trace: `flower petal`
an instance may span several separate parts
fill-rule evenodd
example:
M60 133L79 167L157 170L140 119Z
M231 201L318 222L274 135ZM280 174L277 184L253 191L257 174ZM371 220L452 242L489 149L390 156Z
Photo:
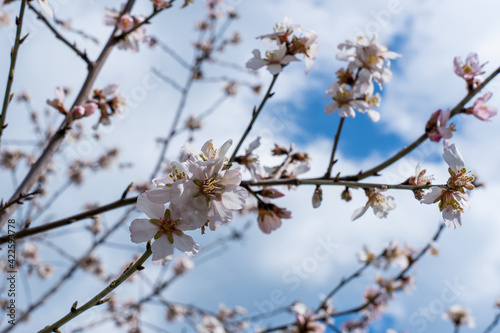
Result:
M131 223L129 230L131 233L131 241L135 243L139 243L146 242L152 239L159 229L155 224L151 223L149 219L134 219Z
M434 186L429 189L429 190L423 197L420 201L421 203L428 204L432 204L436 202L436 201L441 195L443 191L442 189L436 186Z
M154 241L151 248L153 253L152 261L156 261L162 259L171 260L173 257L173 246L170 242L165 234L159 238Z
M174 246L180 251L184 252L190 256L192 256L199 252L200 247L193 239L192 237L184 234L184 233L180 231L172 234L174 241Z
M153 202L148 199L148 195L146 193L142 193L138 198L137 203L137 208L146 214L148 217L156 219L160 219L164 217L165 209L164 205L162 204L155 203Z
M464 161L460 153L455 145L456 144L453 144L448 146L444 147L443 153L443 157L444 159L451 169L455 171L463 169L465 166Z
M364 206L359 208L354 211L351 217L352 222L353 221L357 219L363 215L366 212L370 205L368 203Z
M460 211L456 209L452 209L451 207L447 207L443 210L442 215L445 223L447 227L454 229L461 227L462 224L461 219Z

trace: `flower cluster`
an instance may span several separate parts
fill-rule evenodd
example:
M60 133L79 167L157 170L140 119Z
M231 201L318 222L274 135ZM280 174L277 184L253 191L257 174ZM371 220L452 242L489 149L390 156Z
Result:
M455 327L466 326L466 325L470 328L475 328L475 321L469 310L466 309L459 305L452 305L442 316L443 320L450 320Z
M283 333L303 333L301 332L310 333L322 333L326 332L326 325L319 321L320 316L319 316L313 311L309 309L302 303L297 302L291 307L291 311L295 312L296 320L294 325L290 325Z
M104 125L110 125L110 116L121 116L125 105L125 98L119 90L119 86L116 82L115 84L111 84L102 89L94 89L89 97L90 100L97 104L101 114L98 122L95 126L95 129L101 123Z
M434 142L438 142L442 139L444 139L442 144L447 145L448 141L452 136L452 134L455 130L455 126L453 123L447 124L450 117L451 111L448 109L444 112L440 109L432 114L426 125L426 133L429 139Z
M137 202L137 208L147 214L150 219L135 219L130 226L131 240L135 243L145 242L154 237L155 241L152 246L153 262L163 264L172 259L174 246L179 250L193 256L200 248L189 235L184 235L184 231L193 230L201 228L203 233L207 225L212 231L224 223L232 222L233 210L243 209L247 196L247 191L239 185L241 181L241 175L238 166L227 163L226 154L233 140L229 140L218 150L214 149L211 139L203 145L200 153L187 144L189 155L186 161L181 163L171 161L170 168L171 172L166 176L154 179L153 183L156 187L140 195ZM165 208L167 202L169 206Z
M116 27L115 37L123 35L118 44L118 48L127 50L128 48L134 52L137 52L139 48L139 43L140 43L146 40L146 31L143 26L135 27L140 24L146 19L142 16L131 16L129 13L121 15L121 12L113 8L105 8L105 13L104 24L110 26Z
M395 59L402 56L394 52L390 51L384 46L379 44L377 34L374 34L373 38L360 37L355 41L347 41L339 45L340 51L336 57L340 60L349 62L346 69L342 68L336 72L338 81L332 84L326 91L326 97L331 97L334 101L326 105L325 110L326 114L331 114L339 110L339 117L355 117L355 110L362 113L367 113L374 123L380 120L380 114L371 108L379 106L381 99L380 94L375 93L374 81L381 89L383 84L389 82L393 76L390 70L390 60Z
M60 86L55 88L55 98L52 100L47 100L47 104L55 108L62 114L73 119L77 119L89 116L93 114L98 107L97 103L89 102L84 105L77 105L73 107L70 112L64 105L64 102L66 95L64 88Z
M462 225L460 214L469 209L470 207L468 203L469 195L465 192L474 189L473 183L476 178L469 172L467 172L462 156L454 144L444 147L443 157L449 167L450 178L449 178L446 186L435 186L431 187L426 195L421 199L421 203L430 204L439 202L439 207L446 225L454 229Z
M260 137L257 137L249 146L244 155L236 157L235 161L245 166L249 171L251 175L252 181L256 182L267 179L285 179L294 178L299 175L308 171L310 167L308 162L310 159L307 153L297 152L293 151L293 145L288 149L275 144L272 154L275 156L284 156L284 161L280 165L273 167L269 167L261 165L258 157L254 152L260 145ZM285 194L273 188L264 187L264 189L253 192L257 199L258 217L258 223L259 227L264 233L268 234L282 226L282 219L288 219L292 217L291 211L277 206L269 200L285 196Z
M272 75L276 75L281 72L284 67L293 61L299 61L296 54L304 54L304 58L307 70L306 74L308 73L313 64L314 60L317 56L318 46L316 42L317 35L314 31L302 28L300 25L293 24L290 18L285 17L284 22L277 24L274 28L274 33L256 37L263 40L267 44L275 43L275 48L266 52L263 59L260 52L257 48L253 52L254 57L246 63L246 67L255 70L265 66Z
M486 106L485 103L489 101L492 96L492 92L488 92L483 96L478 98L474 103L472 107L466 109L466 113L474 115L477 118L483 121L491 121L490 118L498 114L497 108L492 106Z
M353 221L359 218L367 211L369 207L372 207L374 214L379 218L386 218L389 211L395 209L396 205L392 196L386 196L382 194L382 190L375 188L365 188L365 193L368 198L367 203L362 207L354 211L351 217L352 222Z

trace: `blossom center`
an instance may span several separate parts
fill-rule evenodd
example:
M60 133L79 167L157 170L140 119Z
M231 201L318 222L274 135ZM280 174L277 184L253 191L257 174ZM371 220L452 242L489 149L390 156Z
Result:
M449 171L451 176L449 179L447 184L449 188L455 191L459 191L463 193L466 190L473 190L475 186L471 183L476 179L473 175L470 175L465 168L461 169L456 172L450 169Z
M210 179L206 179L199 185L200 189L200 193L206 197L208 199L219 198L221 194L222 190L222 186L217 183L220 181L215 179L211 178Z
M186 177L185 172L180 172L176 169L174 169L169 175L173 182L177 181Z
M466 64L465 64L461 66L461 70L462 69L464 73L468 74L472 73L472 69Z
M452 191L443 191L442 195L441 196L441 200L439 204L439 207L441 211L450 205L453 209L457 210L463 214L464 210L460 204L455 198Z

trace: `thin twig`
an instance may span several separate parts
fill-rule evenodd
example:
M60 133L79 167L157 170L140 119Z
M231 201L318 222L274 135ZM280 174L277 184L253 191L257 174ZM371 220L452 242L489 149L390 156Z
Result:
M125 222L129 215L135 208L130 208L109 230L102 235L100 239L95 242L83 256L69 268L67 272L60 278L56 284L42 295L41 295L37 301L33 303L23 312L21 314L17 320L18 325L29 317L40 306L46 302L48 298L56 294L56 292L65 282L69 281L73 275L81 265L92 253L96 248L100 245ZM11 331L15 327L14 325L10 325L1 332L6 333Z
M5 123L7 112L8 107L13 96L11 94L11 90L14 79L15 69L17 57L20 45L25 38L21 39L21 34L23 21L27 0L22 0L20 8L20 12L19 17L16 18L16 35L14 45L11 51L11 60L4 98L1 115L0 116L0 144L4 128L6 127Z
M65 316L53 324L42 329L39 333L48 333L53 332L69 321L73 319L82 313L95 306L100 305L104 303L110 299L102 299L114 290L134 273L139 270L141 270L144 268L142 265L152 254L150 242L147 243L147 248L143 255L132 265L124 271L120 277L113 281L105 288L90 300L82 306L76 309L76 301L74 304L69 313Z
M406 274L412 267L430 248L432 243L436 241L439 237L444 228L444 224L441 224L430 242L421 250L417 256L411 259L407 267L400 272L394 279L394 281L400 280L404 278ZM374 302L377 301L375 300L383 294L379 292L379 293L375 295L371 301L362 304L356 307L346 310L334 313L317 319L317 320L324 321L330 318L337 317L349 314L356 313L364 309ZM282 325L275 327L269 328L261 332L266 333L285 329L289 327L295 323L289 323L291 324ZM323 308L321 305L316 312L316 313Z
M82 30L76 29L71 27L66 24L66 21L59 19L58 19L54 17L54 19L55 23L61 26L65 29L82 37L91 41L96 44L99 44L99 40L95 37L89 34Z
M394 279L395 282L404 278L406 274L413 266L431 247L433 242L437 241L441 233L444 229L445 225L441 223L437 231L430 242L422 249L416 257L410 259L408 266L399 273ZM354 313L358 312L364 309L377 300L382 294L380 292L374 296L370 301L363 304L354 308L335 313L330 317L336 317Z
M23 204L24 202L25 201L32 200L34 197L35 196L41 193L41 190L38 189L30 193L26 194L21 193L16 200L10 202L2 206L0 204L0 212L6 209L15 204Z
M337 131L334 138L334 142L331 155L329 164L326 172L324 176L324 178L330 178L331 176L331 172L334 164L336 163L335 156L340 136L345 119L345 117L341 117L338 127Z
M106 205L81 213L50 223L37 227L25 229L20 231L16 233L16 239L21 239L33 235L58 228L65 225L69 225L75 222L89 218L111 210L133 204L135 204L137 200L137 197L134 197L126 199L121 199ZM0 237L0 244L6 243L10 239L6 236L2 236L4 237Z
M29 1L28 5L32 11L36 13L38 18L39 19L44 22L47 27L52 31L56 38L60 40L71 49L84 61L85 61L89 69L89 70L93 67L93 63L92 62L88 57L86 53L81 51L76 47L76 43L72 43L70 42L58 32L52 24L46 19L44 15L35 8L33 6Z
M28 192L45 170L47 165L51 160L53 156L58 150L65 138L67 133L70 128L72 121L68 116L61 124L59 128L50 139L45 148L26 176L9 201L10 202L14 201L20 194ZM77 105L81 105L85 103L96 79L109 55L114 47L119 41L115 36L117 28L116 25L101 53L91 68L89 68L87 76L73 105L73 107ZM17 208L19 204L14 204L0 213L0 229L3 228L7 220ZM129 12L134 4L136 0L128 0L122 11L122 15Z
M184 90L181 86L180 84L179 84L173 79L169 77L158 69L154 67L151 68L152 73L158 77L166 83L171 85L173 88L182 93L184 92Z
M266 93L258 108L253 110L252 117L248 126L237 145L230 159L229 158L229 162L233 162L234 161L239 150L247 136L252 128L254 123L259 115L268 99L273 96L273 92L272 94L271 91L279 75L279 73L275 75L274 75L272 80Z
M156 164L150 177L150 179L155 178L158 173L165 158L167 151L168 146L172 138L175 134L181 116L186 104L189 91L194 81L194 73L199 70L202 63L202 58L196 54L193 62L193 66L190 66L191 70L184 86L182 90L182 94L173 121L165 139L162 144L162 147ZM201 40L201 36L200 34L199 40Z
M155 37L153 37L158 43L161 48L182 66L187 69L192 71L192 67L178 54L171 48L161 41Z
M388 189L412 190L427 189L433 186L446 186L434 184L428 185L416 185L394 184L361 183L354 181L349 181L332 179L318 178L301 179L295 178L292 179L267 179L259 181L242 181L240 186L264 186L287 185L297 186L304 185L325 185L344 186L352 188L378 188L383 190Z
M425 133L409 146L404 148L395 155L377 166L365 172L361 172L357 175L341 177L338 179L343 180L361 180L366 178L372 176L378 175L378 172L382 170L391 165L408 154L425 141L428 137L426 133ZM450 118L461 112L466 104L477 94L495 77L500 73L500 66L495 71L490 74L485 80L474 89L469 92L451 111Z
M492 332L493 329L497 326L500 321L500 313L497 313L492 322L485 330L484 333L488 333Z

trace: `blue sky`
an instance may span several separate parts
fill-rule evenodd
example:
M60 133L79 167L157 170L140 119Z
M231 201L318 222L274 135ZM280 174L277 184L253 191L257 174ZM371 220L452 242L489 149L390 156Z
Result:
M258 135L265 135L264 146L259 151L264 162L272 161L268 151L274 142L287 146L292 142L312 156L312 168L306 178L324 174L338 120L337 114L327 116L323 110L329 99L323 99L325 89L334 81L334 72L343 64L335 59L336 45L371 27L375 27L382 43L404 56L392 62L393 80L382 90L381 121L375 125L365 114L347 120L341 138L335 171L350 174L377 164L420 136L431 113L439 108L453 107L465 94L464 82L452 72L452 57L476 51L482 61L490 61L485 70L491 72L500 62L497 37L500 31L497 21L498 5L484 0L473 6L464 1L409 1L401 5L401 10L387 21L380 21L380 13L388 9L390 1L359 1L355 2L325 1L252 1L234 0L230 2L243 16L231 27L241 32L243 43L236 48L227 50L226 58L242 65L249 59L254 48L267 49L256 37L268 32L287 15L300 24L317 32L320 46L318 59L307 77L303 63L292 63L278 80L274 96L267 105L248 139L247 144ZM340 188L324 188L324 204L315 211L310 206L313 186L289 192L275 203L293 210L294 218L283 222L283 227L267 236L259 231L252 215L239 218L231 225L205 237L193 236L203 246L247 221L254 223L242 242L228 245L216 258L199 265L164 295L169 300L197 304L215 310L222 301L229 306L242 305L254 313L276 288L286 293L285 305L298 298L311 308L344 276L357 269L356 254L367 243L377 252L383 245L396 238L417 248L422 247L434 232L441 218L437 207L420 205L409 192L393 192L398 208L381 221L369 211L358 222L350 222L351 213L366 202L362 191L353 191L354 199L349 203L339 201ZM471 169L476 171L487 187L471 194L471 210L464 215L464 226L457 230L446 230L440 242L441 254L437 257L425 257L415 268L417 287L410 295L400 294L370 332L382 332L391 327L399 331L452 331L451 325L436 315L427 320L425 329L409 320L419 316L419 309L435 304L450 282L456 280L466 288L454 301L472 309L480 332L494 317L493 303L500 292L497 282L500 271L499 247L493 236L500 231L494 199L500 195L497 173L500 160L496 150L484 153L484 147L494 147L498 138L498 118L489 123L464 117L454 120L458 129L453 138ZM40 224L79 212L86 201L106 203L116 200L130 182L148 179L159 151L155 139L167 132L179 95L169 86L160 82L134 107L129 106L127 114L110 128L102 128L103 142L94 142L90 131L87 138L93 148L83 158L97 155L107 148L120 145L122 162L133 162L133 168L88 175L86 185L69 189L52 210L35 223ZM57 85L68 85L78 91L86 67L28 13L27 28L32 33L21 50L14 88L16 92L27 89L33 94L33 106L41 111ZM98 87L119 81L123 93L129 96L149 73L150 66L154 65L180 82L184 82L186 73L161 51L144 48L137 54L115 50L96 83ZM212 137L218 146L228 139L238 140L253 107L261 99L241 87L238 96L227 100L196 136L195 147ZM182 12L178 7L160 15L148 30L190 60L195 33L191 22L203 16L204 2L196 1ZM82 302L102 287L102 282L80 271L62 292L72 293L71 300L64 296L55 297L31 317L31 323L18 327L17 332L33 331L61 316L75 299ZM441 143L430 143L372 181L398 183L410 176L420 160L439 183L446 180L446 166L441 160ZM104 41L111 30L102 25L102 7L116 5L114 1L92 2L83 0L69 4L52 1L56 15L73 18L74 27L84 28ZM293 291L283 279L283 274L313 254L319 237L331 237L340 247ZM128 225L112 236L112 242L124 245L124 250L107 245L98 252L110 273L119 271L123 263L144 248L129 242ZM220 85L195 85L185 114L199 114L221 94ZM374 283L375 270L369 270L363 277L344 290L333 302L340 309L358 304L365 287ZM50 238L76 255L85 250L92 238L76 236L89 222L84 222ZM14 103L9 110L9 129L2 140L29 138L25 108ZM32 299L64 273L64 265L58 265L52 281L37 281L30 287ZM124 287L120 299L142 295L146 289L139 281ZM164 311L152 305L144 315L147 320L164 326ZM8 197L12 177L2 169L0 173L0 197ZM0 49L4 55L11 45L8 36L15 28L3 27L0 34ZM245 80L262 83L265 89L270 80L269 72L261 68L258 76L246 75ZM175 160L187 137L179 135L170 146L170 157ZM67 33L95 57L100 47ZM215 65L207 69L207 77L232 73ZM44 247L41 254L49 262L61 263L52 250ZM96 310L76 321L72 327L94 320L100 313ZM139 0L134 13L149 13L149 1ZM0 57L0 78L7 76L7 56ZM123 212L111 212L103 217L110 226ZM290 321L292 317L287 315L262 324L277 324ZM111 325L94 331L99 332L119 331ZM160 270L147 262L147 270L157 274ZM57 178L52 181L56 189L64 180ZM16 175L20 181L24 171L21 167ZM16 14L16 4L6 8ZM489 88L498 90L498 79ZM89 119L86 124L89 128L97 119ZM498 106L498 97L489 102ZM18 301L25 302L25 294Z

